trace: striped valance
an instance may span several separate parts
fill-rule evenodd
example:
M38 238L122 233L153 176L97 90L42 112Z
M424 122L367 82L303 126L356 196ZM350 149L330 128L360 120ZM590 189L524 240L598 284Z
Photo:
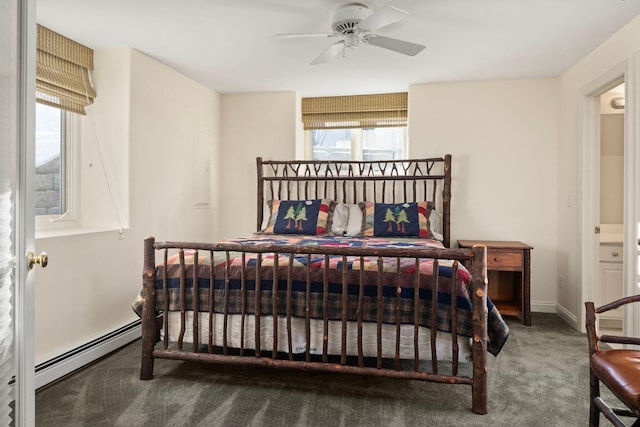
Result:
M91 104L96 95L90 81L89 70L93 70L93 53L91 49L61 35L38 24L37 29L36 76L36 101L40 103L80 114L86 114L85 107Z
M303 98L301 107L304 130L315 129L371 128L407 126L407 116L408 96L407 92L397 93L325 97Z

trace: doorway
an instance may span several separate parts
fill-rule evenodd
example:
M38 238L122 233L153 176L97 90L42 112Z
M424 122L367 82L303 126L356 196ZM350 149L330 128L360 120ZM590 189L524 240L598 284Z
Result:
M638 273L640 250L640 118L637 113L640 99L640 54L637 54L607 72L581 89L581 102L580 123L582 143L578 154L581 158L580 167L580 256L580 292L577 296L578 314L578 325L584 332L585 301L596 301L599 290L600 236L597 231L601 224L600 217L600 166L601 96L624 82L624 111L623 190L622 253L617 256L622 258L622 272L618 271L613 275L618 276L622 275L622 296L637 294L640 290L640 277ZM640 309L636 307L627 307L621 315L622 330L624 335L631 336L640 335Z
M598 275L595 282L594 299L596 307L623 297L623 283L624 175L624 125L625 85L623 83L600 95L600 108L599 207L599 225L596 229L599 240L598 257ZM622 331L622 310L618 309L607 312L600 316L599 327L601 333L615 334L620 335Z

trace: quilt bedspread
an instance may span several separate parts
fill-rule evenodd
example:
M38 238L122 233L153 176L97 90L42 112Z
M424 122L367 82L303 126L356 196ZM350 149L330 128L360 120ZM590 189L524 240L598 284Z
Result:
M230 314L255 313L256 273L260 274L259 286L261 290L260 310L263 315L271 315L273 308L274 271L277 276L276 303L278 314L284 315L288 308L294 317L306 317L307 297L310 302L310 316L321 320L325 313L330 320L343 320L343 279L347 281L347 320L357 321L361 276L364 284L362 291L362 316L364 322L376 322L378 318L378 291L382 290L382 322L396 324L396 312L402 324L414 324L414 308L415 278L419 275L419 325L430 328L434 326L443 332L451 332L452 260L439 260L438 264L437 325L431 325L432 298L431 281L434 265L434 259L421 259L417 266L415 258L384 258L380 272L379 257L346 256L346 273L343 268L343 255L300 255L278 254L278 269L274 269L275 257L273 253L258 254L249 252L214 252L212 263L209 251L198 251L198 270L194 272L194 251L185 251L184 255L186 292L181 297L180 284L180 259L176 254L168 258L167 265L161 264L156 267L156 311L165 310L165 298L167 294L169 311L180 310L184 299L185 310L193 310L192 291L195 276L198 284L199 311L224 312L226 306ZM441 242L426 239L329 237L259 234L226 241L241 244L249 251L250 247L264 244L376 248L381 247L419 247L442 248ZM469 273L461 263L458 269L458 286L456 292L456 310L458 334L469 337L473 336ZM488 351L497 356L506 340L510 331L495 306L488 299ZM142 298L137 298L133 309L140 314ZM323 300L326 274L328 294L326 307ZM213 277L213 292L210 292L211 278ZM287 278L289 270L292 278ZM167 292L165 296L165 276Z

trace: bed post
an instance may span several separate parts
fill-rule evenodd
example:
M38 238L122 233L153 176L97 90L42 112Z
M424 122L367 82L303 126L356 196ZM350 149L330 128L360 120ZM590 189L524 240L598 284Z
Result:
M256 157L257 169L257 218L257 227L256 231L260 231L262 227L263 220L264 188L263 179L264 175L263 168L262 157Z
M155 282L155 251L154 247L155 239L152 237L148 237L144 241L143 293L142 320L142 350L140 380L148 380L153 378L153 367L154 363L153 352L155 346L157 335L157 326L155 312L156 299Z
M443 231L443 243L446 248L451 248L450 235L450 211L451 189L452 176L451 173L451 162L452 158L451 154L446 154L444 157L444 165L443 170L444 176L443 197L442 201Z
M474 413L481 414L487 414L487 401L488 397L487 386L487 318L488 314L487 303L487 274L486 247L483 245L474 245L473 250L472 291L473 313L472 317L473 331L473 342L472 346L473 368L472 399L472 409Z

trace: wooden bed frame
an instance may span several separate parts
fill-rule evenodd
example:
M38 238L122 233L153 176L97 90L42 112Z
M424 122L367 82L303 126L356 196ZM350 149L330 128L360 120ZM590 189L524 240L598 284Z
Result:
M141 380L153 379L154 358L261 366L285 369L323 371L419 380L443 383L472 385L472 411L478 414L487 414L487 296L486 248L482 246L466 249L450 249L451 155L440 158L420 159L400 161L268 161L258 158L257 229L262 228L266 194L269 199L303 199L328 198L345 203L354 203L361 200L390 203L427 200L433 202L442 216L442 233L446 249L418 248L370 248L282 245L249 245L232 242L209 243L173 242L156 242L152 236L144 240ZM315 357L310 354L308 343L304 357L294 355L291 349L291 313L278 311L276 290L260 290L260 281L256 281L255 293L272 292L274 341L273 349L266 353L260 347L261 298L256 298L254 313L242 313L243 334L245 321L251 317L255 324L255 349L232 349L227 342L228 300L224 310L224 342L221 348L214 346L209 332L209 344L205 348L196 338L188 350L182 342L182 334L186 326L185 305L180 308L181 334L177 344L168 342L167 323L156 311L156 255L166 263L169 250L181 257L180 284L181 300L185 300L186 292L192 292L193 311L208 311L198 306L198 285L186 290L186 271L183 260L184 252L191 250L208 252L213 260L213 254L236 252L258 254L257 276L261 268L273 270L273 279L291 281L291 263L294 256L324 255L327 262L329 255L348 257L387 257L415 259L416 264L423 258L434 258L433 293L438 293L438 260L454 260L452 280L457 281L458 262L471 266L473 315L472 360L472 376L458 374L458 339L456 316L452 316L451 335L451 372L444 373L439 370L435 349L435 342L438 332L435 327L430 330L432 349L431 360L426 369L417 348L418 321L415 315L413 369L401 369L399 350L400 318L396 317L396 346L393 367L383 364L380 315L377 324L377 355L374 366L365 362L361 346L362 318L358 313L358 351L357 359L346 353L346 308L342 314L342 341L340 354L334 356L327 353L327 316L325 312L322 356ZM279 316L286 317L289 351L278 352L277 332ZM290 260L289 265L278 266L278 257L274 258L274 265L261 267L262 254L277 254ZM190 326L198 337L199 316L193 316ZM437 298L433 298L432 324L435 324ZM325 278L323 299L326 303L328 296L328 284ZM213 309L209 307L208 321L212 323ZM160 330L164 327L164 340L160 344ZM305 324L307 336L309 332L309 314ZM416 274L415 287L417 292L419 275ZM229 278L227 273L225 285L228 290ZM346 271L342 288L346 289ZM195 272L193 283L199 283ZM360 289L364 282L360 275Z

